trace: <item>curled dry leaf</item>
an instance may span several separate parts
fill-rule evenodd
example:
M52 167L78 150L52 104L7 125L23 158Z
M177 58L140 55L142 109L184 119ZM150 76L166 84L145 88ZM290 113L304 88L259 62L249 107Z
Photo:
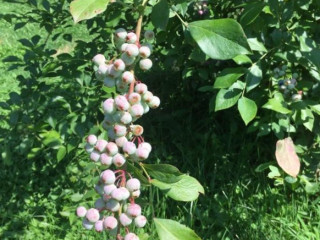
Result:
M280 167L288 174L293 177L297 176L300 170L300 162L298 157L295 151L294 144L291 138L289 137L282 140L278 140L276 144L276 151L275 153L277 161Z

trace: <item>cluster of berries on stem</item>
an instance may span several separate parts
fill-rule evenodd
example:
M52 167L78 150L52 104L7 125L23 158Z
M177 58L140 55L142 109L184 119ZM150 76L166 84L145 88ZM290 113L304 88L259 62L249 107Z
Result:
M142 215L142 208L135 201L140 195L140 189L141 185L140 181L129 173L126 166L128 161L134 163L145 160L148 158L152 148L150 143L145 142L142 136L144 130L142 126L134 123L144 114L160 105L160 99L148 90L148 86L137 79L134 73L136 64L143 71L149 70L152 66L152 62L149 58L152 51L151 43L155 34L151 31L145 31L145 43L140 44L139 39L139 35L132 32L128 33L125 29L121 28L116 30L114 38L117 48L120 52L121 57L107 63L104 55L100 54L96 55L93 59L95 66L95 74L98 80L102 81L106 87L115 87L118 94L113 98L106 99L102 104L102 109L104 113L104 119L101 126L106 130L109 139L104 139L92 134L87 137L87 142L85 149L92 161L100 165L103 169L95 189L100 196L96 201L93 208L87 209L83 206L78 207L76 212L77 216L83 218L83 226L87 229L94 229L98 232L107 231L112 235L116 236L116 240L139 240L138 236L129 229L132 224L137 228L143 228L147 222L146 217Z

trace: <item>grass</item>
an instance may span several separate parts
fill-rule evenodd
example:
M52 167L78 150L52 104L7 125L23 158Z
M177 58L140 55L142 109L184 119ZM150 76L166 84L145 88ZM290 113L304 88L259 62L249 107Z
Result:
M145 207L145 214L151 219L153 210L157 217L174 219L183 223L194 229L204 240L219 239L224 240L239 239L254 240L258 239L267 240L315 240L319 239L320 209L318 195L308 195L303 191L292 192L287 187L275 187L265 173L257 173L253 170L261 163L270 161L274 150L270 143L276 141L272 138L256 139L254 135L245 134L241 121L235 122L232 110L212 116L201 104L209 102L209 97L201 95L194 89L179 85L174 79L180 76L166 76L162 71L147 77L156 79L149 86L164 99L164 107L147 115L142 121L146 131L146 138L151 140L154 147L153 161L176 165L182 171L198 179L204 186L206 194L193 203L173 202L156 189L145 189L141 202ZM83 154L76 155L54 165L43 154L43 158L29 159L16 159L13 165L3 167L0 171L1 175L6 177L6 183L3 178L0 200L0 239L107 239L106 233L102 236L96 233L83 230L80 220L75 218L73 212L79 203L69 198L77 193L88 193L93 184L91 178L97 174L95 170L91 169L87 159ZM23 38L29 39L36 33L43 36L46 32L33 22L16 31L13 30L14 20L11 24L0 18L0 58L15 55L23 56L25 49L17 40ZM20 69L6 70L12 64L0 62L0 100L5 101L10 97L10 93L20 91L17 75L28 75L28 72ZM75 39L91 39L80 24L71 31L74 38L71 42L58 37L56 41L48 41L48 47L54 49L59 53L72 52ZM1 5L3 12L12 14L16 11L28 11L27 4L11 3L4 1ZM151 239L157 239L154 226L151 222L144 230L151 235ZM92 205L93 201L89 199L85 204ZM175 89L174 93L169 93L167 89ZM62 28L54 31L64 33Z

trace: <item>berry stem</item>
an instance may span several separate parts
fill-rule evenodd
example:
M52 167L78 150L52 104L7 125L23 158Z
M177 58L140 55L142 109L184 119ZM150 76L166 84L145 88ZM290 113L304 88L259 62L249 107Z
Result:
M139 164L143 171L147 177L148 178L148 182L151 183L151 179L152 180L150 176L149 175L141 162L139 162Z

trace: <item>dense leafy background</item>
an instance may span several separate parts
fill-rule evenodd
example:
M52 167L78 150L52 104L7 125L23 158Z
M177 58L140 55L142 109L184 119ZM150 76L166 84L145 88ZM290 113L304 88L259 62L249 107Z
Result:
M171 218L189 226L203 239L320 239L319 230L320 215L318 182L319 144L319 84L320 2L307 0L290 1L208 1L208 13L201 15L195 9L199 3L194 1L151 1L147 8L144 29L153 29L157 32L153 71L139 75L162 100L162 107L140 120L145 127L146 137L155 147L149 163L169 163L196 178L204 185L206 195L191 203L176 203L154 188L145 188L142 203L149 218ZM70 1L9 1L1 0L0 39L1 128L0 135L1 148L0 191L0 239L99 239L97 234L83 230L80 221L75 218L74 211L78 204L92 204L96 196L91 190L99 171L89 162L82 149L85 135L99 131L98 123L103 117L99 110L101 100L110 95L109 91L100 87L94 79L91 59L98 51L112 58L113 50L112 33L117 26L134 30L139 9L136 1L127 1L124 5L117 3L110 4L105 12L94 18L75 25L69 11ZM241 55L228 60L210 55L213 51L211 44L208 48L193 39L195 31L199 30L199 21L226 18L237 20L242 26L252 53L248 54L246 43ZM277 166L274 155L276 141L288 136L288 131L294 141L302 164L302 175L296 180L287 176ZM277 88L278 78L274 78L273 69L287 64L287 77L298 72L297 90L304 90L303 101L293 102ZM145 230L155 238L155 225L150 223ZM176 12L188 23L188 28L175 16ZM159 10L164 10L165 14L158 16Z

